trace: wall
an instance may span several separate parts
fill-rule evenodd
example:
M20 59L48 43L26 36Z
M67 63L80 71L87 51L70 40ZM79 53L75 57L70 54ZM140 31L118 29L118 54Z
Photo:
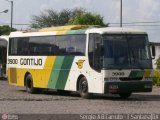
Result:
M155 64L157 59L160 57L160 45L155 45L155 52L156 54L155 59L152 60L153 66L153 68L156 68L156 64Z

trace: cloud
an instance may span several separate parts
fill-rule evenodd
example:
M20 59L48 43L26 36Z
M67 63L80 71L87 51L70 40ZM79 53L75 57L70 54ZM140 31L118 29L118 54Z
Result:
M151 19L151 20L155 19L155 20L159 17L159 13L160 3L158 0L141 0L139 3L139 7L138 10L139 8L138 12L140 13L141 17L142 18L147 19Z
M124 23L139 22L149 22L160 21L160 15L159 12L160 4L159 0L133 0L135 1L127 0L123 0L123 21ZM139 24L138 25L151 25L151 26L129 26L131 27L141 29L145 31L149 34L150 41L159 41L160 43L159 36L160 30L160 26L152 26L152 25L156 25L158 24L160 25L160 22L158 23L149 23L151 24L145 23L147 24L143 23ZM137 25L136 23L131 25Z
M59 11L66 8L71 9L73 9L77 7L81 7L84 8L89 11L94 12L103 16L106 23L119 23L120 19L120 0L13 0L14 2L14 23L30 23L32 14L33 15L38 15L46 9L53 9ZM159 0L123 0L123 22L136 22L151 21L155 21L160 20L160 16L159 12L160 4ZM159 27L151 27L153 26L148 27L130 26L132 27L139 28L144 30L148 32L151 39L156 41L159 37L160 30ZM10 13L6 13L8 14L0 14L0 23L8 23L10 20ZM3 9L9 8L10 10L10 3L7 2L3 0L0 0L0 10L5 10ZM21 26L19 27L17 28L21 28Z

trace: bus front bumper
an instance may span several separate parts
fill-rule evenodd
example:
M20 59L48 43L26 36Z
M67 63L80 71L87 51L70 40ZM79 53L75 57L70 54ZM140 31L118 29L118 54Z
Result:
M110 81L105 81L104 86L104 91L105 95L107 93L124 93L139 92L151 92L152 90L152 81L112 81L114 82Z

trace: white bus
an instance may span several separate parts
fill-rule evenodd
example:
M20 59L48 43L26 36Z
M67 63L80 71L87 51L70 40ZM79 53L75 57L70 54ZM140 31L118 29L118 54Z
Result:
M0 36L0 78L2 79L6 78L7 74L6 76L6 68L7 54L7 46L9 37L7 36Z
M133 92L152 92L152 61L149 47L149 43L147 33L142 31L124 28L86 28L86 26L64 26L60 27L48 28L43 29L38 32L15 32L11 33L9 37L8 68L8 77L10 85L25 86L26 88L26 92L33 93L40 88L43 89L52 89L68 91L78 91L83 98L90 98L92 95L92 93L98 93L105 94L109 93L118 94L122 97L125 98L129 97Z

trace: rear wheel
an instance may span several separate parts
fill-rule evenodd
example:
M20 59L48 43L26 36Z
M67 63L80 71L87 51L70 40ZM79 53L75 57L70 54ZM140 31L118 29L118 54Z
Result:
M36 93L36 90L33 86L33 80L31 74L28 74L26 78L26 90L27 92L32 94L35 93Z
M83 77L80 79L79 86L79 90L81 97L88 99L92 97L93 94L89 93L88 90L88 83L85 77Z
M130 97L132 93L119 93L119 96L123 99L129 98Z

